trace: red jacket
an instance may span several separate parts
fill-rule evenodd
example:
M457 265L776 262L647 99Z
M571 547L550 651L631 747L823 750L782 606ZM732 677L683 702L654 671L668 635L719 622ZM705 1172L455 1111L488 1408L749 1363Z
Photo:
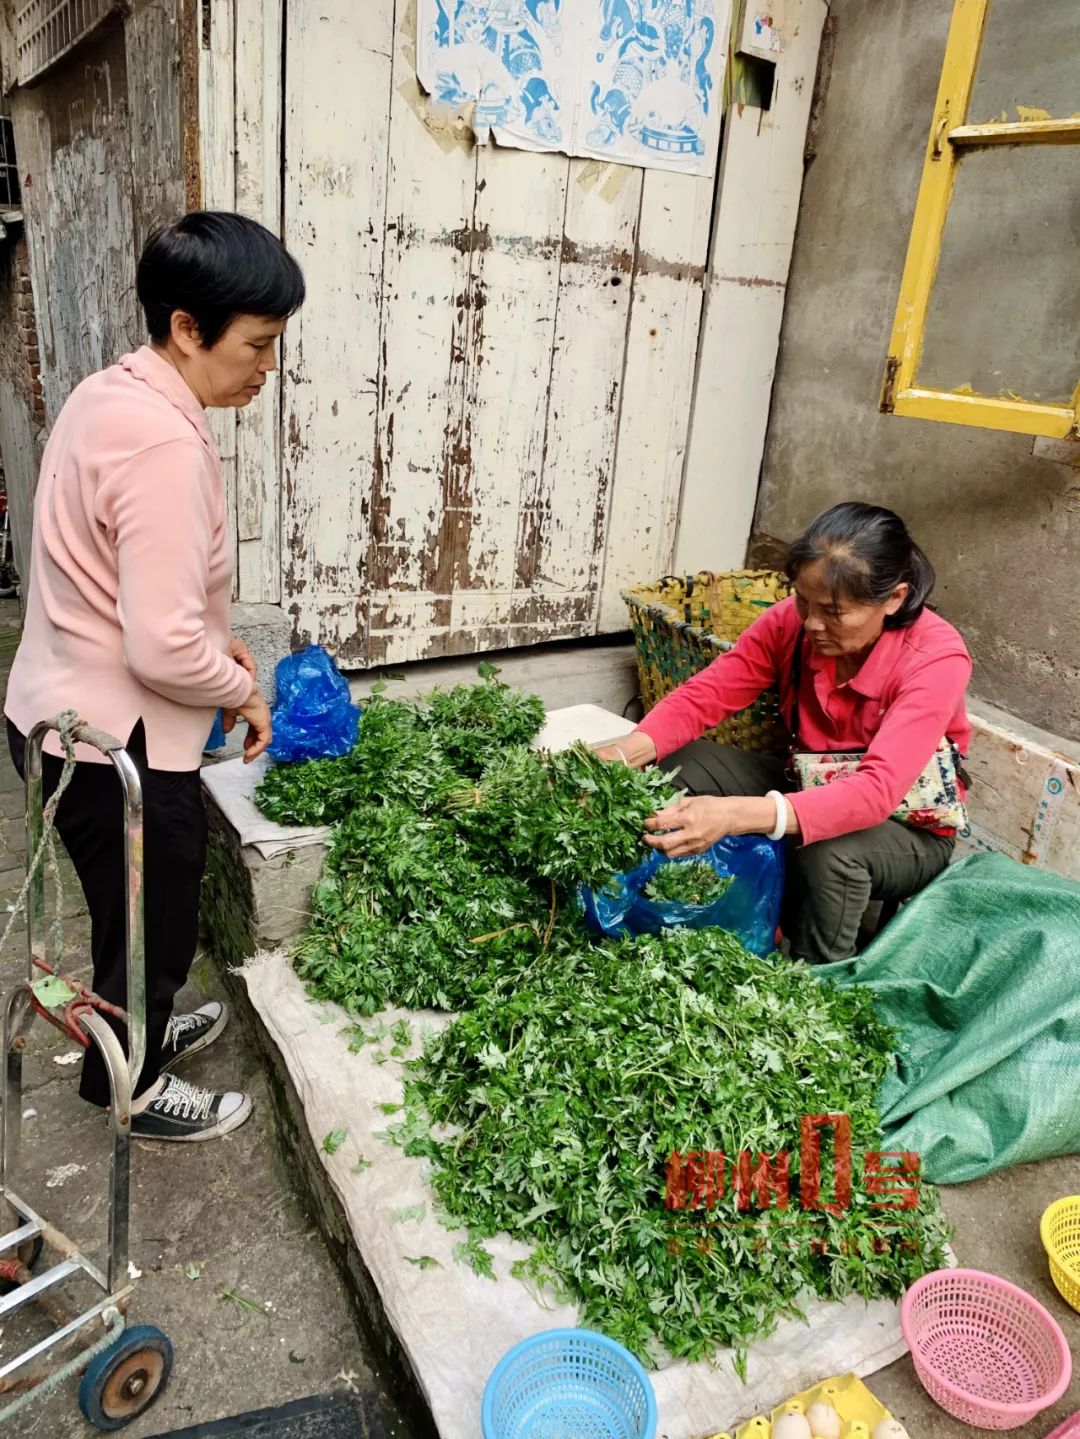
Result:
M746 630L734 647L655 706L638 727L653 740L660 760L754 701L764 690L779 685L784 719L791 720L795 644L802 644L798 748L808 752L866 750L856 774L789 797L807 844L880 824L894 812L945 736L966 754L972 732L964 700L973 665L960 634L952 625L928 610L909 628L884 631L858 673L844 685L836 685L834 659L818 655L804 633L792 597L770 608Z

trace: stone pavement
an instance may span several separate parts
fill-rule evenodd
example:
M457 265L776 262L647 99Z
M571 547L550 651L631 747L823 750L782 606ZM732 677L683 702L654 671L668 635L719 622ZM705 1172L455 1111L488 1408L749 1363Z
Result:
M233 1024L215 1047L187 1064L184 1075L199 1083L245 1089L255 1096L255 1115L243 1128L222 1140L190 1146L136 1143L134 1153L132 1264L143 1273L131 1310L133 1322L157 1324L175 1345L175 1369L163 1397L123 1433L138 1439L349 1385L363 1391L370 1412L392 1437L412 1432L376 1370L370 1347L358 1331L348 1296L280 1148L262 1065L239 1024ZM94 1253L104 1253L107 1189L107 1124L77 1097L78 1063L67 1063L77 1048L41 1022L34 1028L27 1064L22 1172L26 1198ZM0 920L5 921L22 882L24 864L23 795L5 747L0 760ZM74 1383L32 1409L19 1425L20 1439L73 1439L93 1433L78 1412ZM69 968L87 973L89 924L79 885L65 857L61 860ZM5 684L19 624L16 602L0 600L0 685ZM199 961L182 999L191 1007L222 992L218 977L206 959ZM0 1329L0 1361L23 1345L39 1320L23 1310ZM0 972L5 989L24 967L24 931L20 923L0 953Z

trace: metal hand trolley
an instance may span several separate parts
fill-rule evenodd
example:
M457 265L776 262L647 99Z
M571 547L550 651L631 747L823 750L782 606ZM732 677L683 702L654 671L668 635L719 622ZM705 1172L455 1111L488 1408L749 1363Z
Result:
M26 915L28 974L3 1000L3 1067L0 1076L0 1209L13 1226L0 1240L0 1324L24 1305L35 1304L57 1326L49 1335L12 1358L0 1358L0 1398L18 1396L0 1409L0 1425L83 1369L78 1401L86 1420L102 1431L120 1430L150 1405L164 1387L172 1368L172 1344L162 1332L151 1326L126 1327L125 1317L134 1287L129 1277L131 1099L144 1062L146 1042L145 963L143 921L143 804L139 772L119 742L66 713L36 726L28 737L25 756L27 847ZM24 1201L8 1182L17 1167L22 1116L22 1063L34 1017L39 1016L85 1048L95 1043L104 1061L110 1082L112 1146L109 1187L108 1260L104 1272L69 1239ZM123 789L126 859L128 1012L121 1011L56 969L61 959L59 935L55 938L56 965L50 962L45 924L44 854L51 849L52 818L70 773L75 742L91 745L111 760ZM68 757L65 779L45 810L42 801L42 745L48 731L61 733ZM81 1314L71 1310L54 1291L81 1271L103 1295ZM62 979L74 996L55 1003L44 1002L35 992L34 982L52 974ZM130 1058L124 1052L104 1013L127 1022ZM36 1275L31 1272L46 1246L57 1258L52 1267Z

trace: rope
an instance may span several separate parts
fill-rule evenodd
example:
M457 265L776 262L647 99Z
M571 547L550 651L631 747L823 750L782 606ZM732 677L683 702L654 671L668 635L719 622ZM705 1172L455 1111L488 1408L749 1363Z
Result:
M34 855L28 858L25 880L17 896L0 940L0 953L5 948L18 918L25 908L31 885L43 859L47 860L48 870L54 881L54 916L51 932L55 955L62 955L63 941L62 919L64 896L63 885L55 849L54 823L59 804L75 773L74 732L80 721L75 711L69 709L62 712L57 718L56 722L65 758L60 780L55 791L44 807L42 835Z
M63 1384L112 1346L124 1331L125 1319L116 1309L105 1310L104 1317L109 1326L104 1336L88 1349L81 1350L70 1360L45 1378L40 1385L28 1390L0 1411L0 1427L33 1403L45 1398L47 1394Z

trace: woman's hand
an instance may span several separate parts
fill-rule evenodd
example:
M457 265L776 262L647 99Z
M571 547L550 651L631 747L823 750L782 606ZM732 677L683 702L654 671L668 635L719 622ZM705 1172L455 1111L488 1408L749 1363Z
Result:
M249 675L257 684L257 669L255 660L248 647L244 641L238 637L231 636L227 648L227 652Z
M607 762L618 762L627 764L630 768L637 769L643 768L657 760L657 753L655 745L650 736L636 729L628 735L613 741L600 743L594 747L599 758Z
M678 858L702 853L719 840L740 831L742 800L713 796L683 797L645 821L646 843L669 858Z
M671 858L700 854L721 839L734 835L757 834L771 835L778 820L774 801L768 797L685 796L645 821L647 844ZM786 834L797 837L801 832L798 818L792 805L786 802Z
M248 723L248 731L244 741L244 763L250 763L264 753L268 748L272 740L272 728L270 707L257 688L252 691L247 702L235 712Z
M257 685L257 666L254 658L245 642L237 636L231 636L227 648L227 653L250 677ZM222 710L222 730L227 735L232 732L236 725L238 710Z

